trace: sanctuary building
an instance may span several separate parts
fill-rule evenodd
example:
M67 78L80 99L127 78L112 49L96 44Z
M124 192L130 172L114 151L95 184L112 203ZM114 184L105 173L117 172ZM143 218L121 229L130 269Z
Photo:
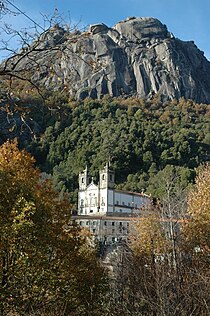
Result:
M131 216L140 213L149 207L151 203L150 197L142 193L132 192L115 189L115 175L114 171L109 168L108 163L103 169L99 171L99 183L95 184L92 177L89 175L87 167L83 172L79 174L79 182L78 205L78 215L86 215L93 216L91 215L106 216Z
M149 196L145 194L115 189L115 172L107 165L99 171L99 182L96 184L88 171L87 166L79 175L78 209L78 215L74 216L74 218L80 225L80 226L88 228L98 240L104 243L110 243L122 240L126 240L132 225L133 217L144 215L148 213L151 205L151 200Z

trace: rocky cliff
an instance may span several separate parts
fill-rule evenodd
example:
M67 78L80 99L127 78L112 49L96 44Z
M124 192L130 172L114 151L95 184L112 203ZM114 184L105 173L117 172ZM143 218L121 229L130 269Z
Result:
M32 81L43 85L49 89L66 88L72 95L82 99L86 97L99 98L107 93L113 96L126 95L136 95L143 98L149 98L158 93L163 100L183 97L194 100L197 102L210 103L210 63L192 41L185 42L174 37L160 21L154 18L136 18L132 17L118 23L111 28L103 24L90 25L88 32L68 32L57 25L41 37L37 46L35 62L40 68L32 73ZM29 64L28 59L23 59L18 67L24 67L30 69L32 57Z

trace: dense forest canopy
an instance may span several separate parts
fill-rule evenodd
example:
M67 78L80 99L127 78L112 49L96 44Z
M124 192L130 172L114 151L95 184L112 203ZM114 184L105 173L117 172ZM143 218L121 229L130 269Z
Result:
M129 98L113 98L106 96L99 100L93 100L88 98L83 101L76 101L68 96L65 92L59 92L49 93L44 96L46 102L34 92L31 97L24 95L20 88L19 98L12 98L9 103L2 103L2 111L9 107L9 111L15 113L19 112L31 130L27 135L27 126L21 129L16 126L11 130L11 137L19 136L21 145L34 155L41 170L52 175L57 189L72 192L76 190L78 173L88 165L97 182L97 172L108 160L116 173L116 180L118 188L151 193L155 198L159 195L156 184L162 172L168 165L173 166L181 175L184 187L193 179L195 174L194 169L210 159L210 105L196 103L182 98L178 101L174 100L163 103L157 95L150 102L135 97ZM2 141L5 137L3 127L0 132Z

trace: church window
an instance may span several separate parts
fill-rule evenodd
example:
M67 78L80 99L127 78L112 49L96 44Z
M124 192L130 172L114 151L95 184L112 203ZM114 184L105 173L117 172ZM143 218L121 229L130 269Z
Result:
M112 222L112 226L115 226L115 222Z
M81 182L84 183L84 178L83 179L82 177Z
M107 226L107 222L105 220L104 225L105 226Z
M122 205L125 205L125 202L122 202Z
M90 197L90 206L95 206L95 198L94 197Z
M122 222L119 222L119 226L122 226Z
M95 227L93 230L92 228L92 232L95 233L96 231Z
M112 181L112 175L110 173L110 181Z
M103 173L102 178L102 180L105 180L105 175Z
M116 205L119 205L119 201L116 201Z
M81 206L84 206L84 201L85 200L81 199Z
M91 208L90 213L93 213L93 210Z

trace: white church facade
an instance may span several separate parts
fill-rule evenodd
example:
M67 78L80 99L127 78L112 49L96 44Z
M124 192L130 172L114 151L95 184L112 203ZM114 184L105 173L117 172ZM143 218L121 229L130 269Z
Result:
M111 170L107 164L104 168L99 171L99 180L98 184L94 183L93 179L90 175L87 168L79 174L78 210L78 215L74 216L74 219L79 223L81 227L88 229L99 241L105 244L109 244L121 240L127 240L129 233L132 228L133 218L137 216L141 216L148 213L151 205L151 200L148 195L141 193L125 191L115 189L115 174L113 170Z
M115 175L114 171L109 168L108 163L103 169L99 171L99 183L95 184L92 177L89 175L87 167L83 172L79 174L79 181L78 204L78 215L101 216L131 216L140 213L144 210L148 208L151 203L150 197L142 193L132 192L115 189Z

